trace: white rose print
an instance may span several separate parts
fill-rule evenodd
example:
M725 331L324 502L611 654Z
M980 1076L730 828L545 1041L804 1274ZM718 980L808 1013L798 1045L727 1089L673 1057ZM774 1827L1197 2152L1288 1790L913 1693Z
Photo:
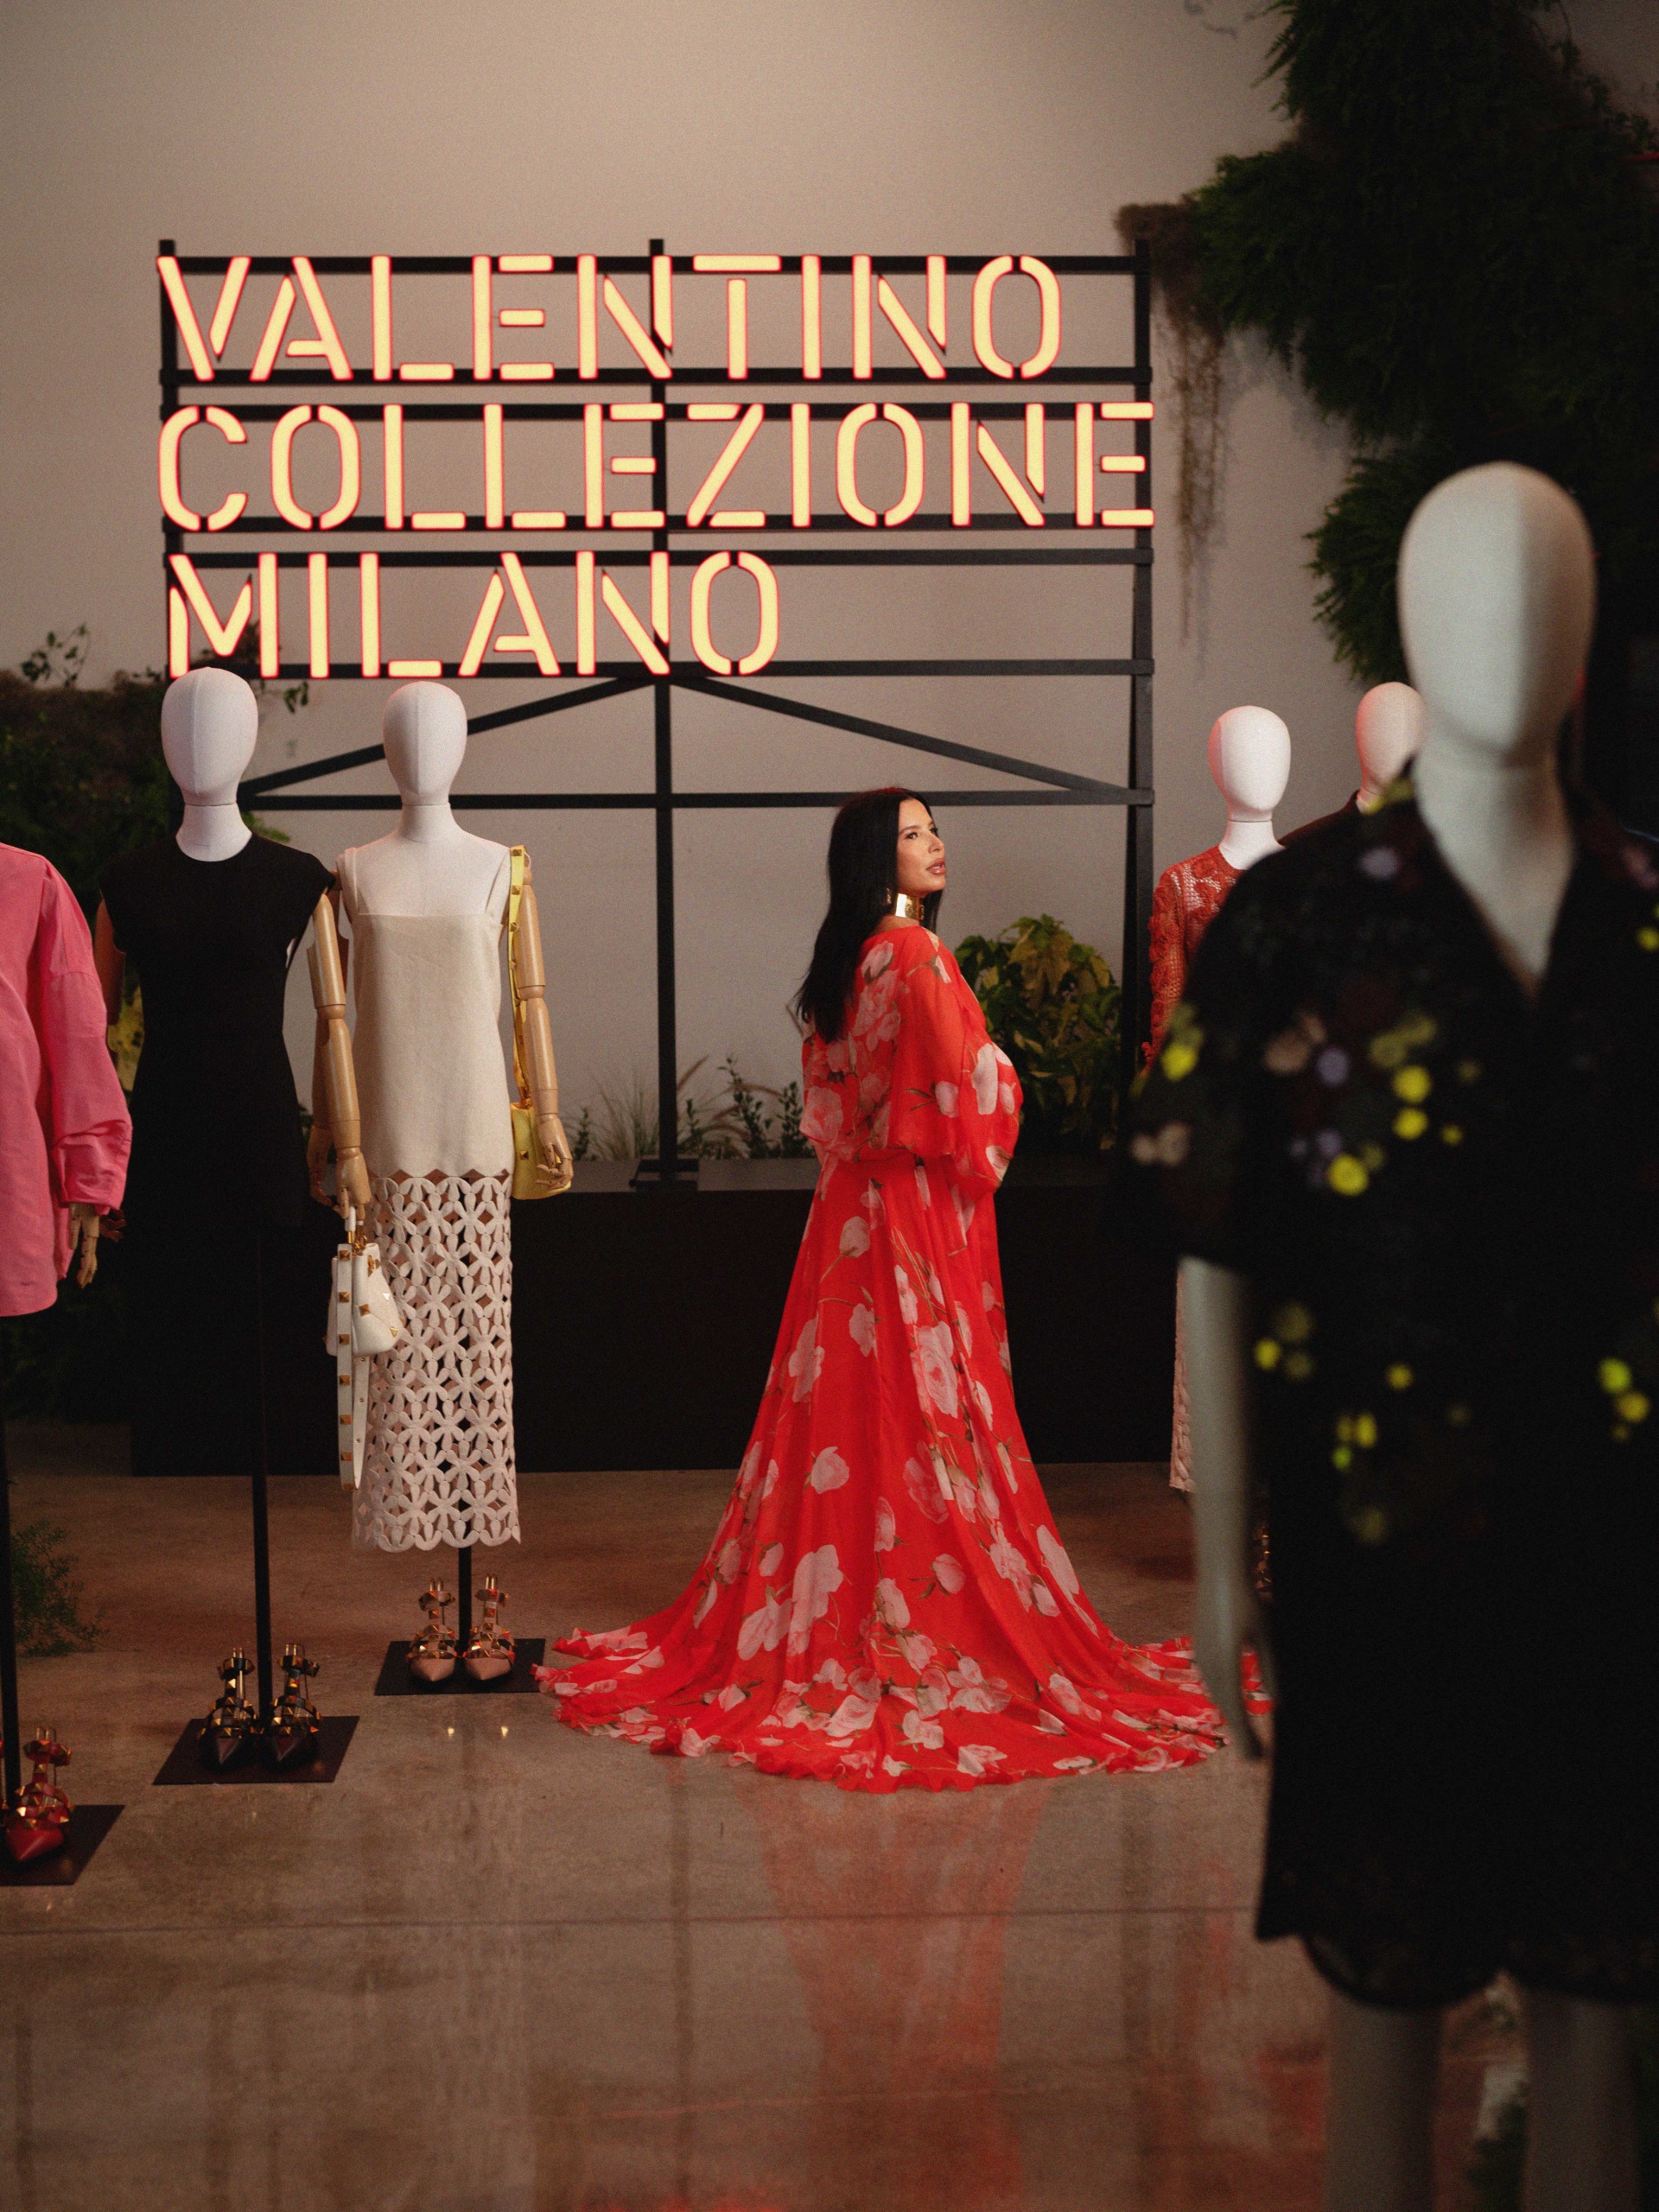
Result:
M1039 1527L1038 1545L1052 1578L1069 1597L1075 1599L1079 1594L1080 1586L1076 1571L1066 1553L1053 1533L1046 1527Z
M843 1578L835 1546L828 1544L804 1554L797 1566L793 1583L792 1603L788 1628L788 1648L791 1653L805 1650L813 1624L826 1614L833 1592L841 1586Z
M805 1323L788 1362L788 1372L794 1381L794 1398L798 1403L810 1396L823 1367L824 1352L816 1343L816 1319L815 1315Z
M850 1471L847 1460L834 1446L823 1448L817 1456L808 1478L809 1484L816 1491L821 1493L842 1487L849 1481Z

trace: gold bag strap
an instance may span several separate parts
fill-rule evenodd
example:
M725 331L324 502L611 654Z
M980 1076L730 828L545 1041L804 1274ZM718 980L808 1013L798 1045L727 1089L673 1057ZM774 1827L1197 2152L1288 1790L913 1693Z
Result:
M530 1091L521 1042L522 1006L518 983L518 926L524 881L529 861L527 849L519 844L510 849L510 882L507 916L509 976L513 1012L513 1058L514 1073L520 1104L529 1103Z

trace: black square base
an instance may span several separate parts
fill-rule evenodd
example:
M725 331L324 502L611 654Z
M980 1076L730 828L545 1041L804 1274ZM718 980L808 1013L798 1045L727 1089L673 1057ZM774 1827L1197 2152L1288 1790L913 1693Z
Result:
M64 1846L46 1856L25 1864L17 1864L3 1844L0 1842L0 1887L59 1887L74 1885L124 1808L118 1805L84 1805L74 1806L67 1826Z
M174 1746L151 1786L219 1786L334 1783L359 1722L356 1716L328 1716L321 1719L317 1751L309 1762L276 1771L266 1764L257 1747L237 1764L225 1770L211 1767L201 1759L198 1747L204 1720L192 1719Z
M389 1643L374 1692L377 1697L470 1695L496 1695L535 1693L537 1688L531 1669L543 1662L545 1638L519 1637L516 1641L515 1662L511 1672L485 1684L474 1681L458 1660L450 1678L436 1685L423 1682L410 1674L407 1665L408 1639Z

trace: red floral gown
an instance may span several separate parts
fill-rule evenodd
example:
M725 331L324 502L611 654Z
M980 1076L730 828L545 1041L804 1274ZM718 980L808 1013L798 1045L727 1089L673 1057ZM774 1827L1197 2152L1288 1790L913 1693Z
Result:
M676 1603L638 1624L561 1642L582 1663L537 1671L567 1723L689 1757L719 1751L779 1775L829 1777L850 1789L947 1788L1092 1770L1155 1770L1199 1760L1221 1741L1220 1720L1201 1690L1185 1642L1134 1648L1116 1639L1095 1614L1056 1532L1014 1407L992 1199L1016 1140L1020 1091L950 951L918 925L878 932L865 947L848 1031L832 1045L810 1035L804 1050L806 1130L823 1164L759 1418L728 1505L698 1574Z

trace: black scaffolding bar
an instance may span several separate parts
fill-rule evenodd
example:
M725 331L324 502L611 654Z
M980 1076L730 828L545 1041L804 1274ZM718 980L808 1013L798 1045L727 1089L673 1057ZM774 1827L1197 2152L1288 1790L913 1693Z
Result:
M741 683L719 679L697 661L671 661L666 676L633 661L607 661L538 699L470 718L473 735L649 689L653 709L653 779L649 790L466 792L451 800L462 810L651 810L655 835L659 1187L673 1187L678 1160L674 818L680 810L836 806L845 793L822 790L683 791L675 785L672 706L675 690L990 770L1016 783L941 792L940 806L1116 806L1126 809L1122 971L1123 1080L1136 1066L1150 1007L1146 960L1153 883L1152 531L1109 525L1119 542L1106 545L1059 509L1045 512L1043 543L1017 514L982 514L957 527L947 513L917 513L903 534L950 533L948 546L872 540L850 516L814 514L810 527L721 531L718 546L750 546L774 566L1128 566L1132 571L1129 652L1120 656L779 659ZM789 696L770 687L776 679L880 677L1099 677L1128 683L1128 781L1113 783ZM651 425L654 499L666 518L663 527L604 536L607 567L639 567L661 552L674 568L698 564L712 546L706 525L692 531L669 501L667 424L687 416L677 389L731 384L724 368L675 366L671 385L640 364L604 366L569 399L532 396L529 387L489 381L486 397L516 420L576 421L598 387L645 387L664 413ZM803 398L854 387L854 397L813 411L824 420L881 387L974 388L976 418L1017 420L1030 396L982 366L948 365L942 379L916 365L883 366L864 379L826 363L817 379L790 369L751 368L748 387L788 387ZM1151 400L1150 256L1143 240L1131 255L1044 257L1056 275L1128 279L1133 287L1133 362L1050 367L1042 387L1126 386L1137 402ZM240 797L262 811L376 811L397 807L396 794L295 790L381 759L374 744L248 779ZM247 372L216 367L209 382L181 360L174 316L162 289L161 415L166 422L188 394L237 391L241 418L274 422L287 402L239 403L242 391L260 391ZM321 541L375 537L382 568L495 568L500 554L444 532L442 544L411 547L371 515L354 515ZM458 364L445 397L425 397L423 386L353 378L398 401L407 420L478 421L486 385ZM528 568L567 568L599 538L576 522L555 546L542 533L492 530ZM330 404L354 420L378 420L384 400L356 398L321 370L274 368L261 385L327 389ZM300 550L274 518L244 513L223 535L282 537L278 567L301 567L320 545L313 537ZM1135 508L1152 507L1150 421L1135 419ZM467 276L471 256L397 257L398 276ZM192 537L196 569L248 568L253 554ZM601 256L599 268L614 275L646 275L663 243L653 239L645 256ZM318 276L370 274L369 256L313 256ZM184 275L223 276L227 256L180 256ZM927 256L874 257L885 274L924 274ZM950 401L918 397L906 403L918 419L947 419ZM948 275L976 274L987 257L945 256ZM163 558L185 550L186 534L164 518ZM524 670L496 663L467 677L524 680ZM287 257L258 256L252 273L289 275ZM851 255L819 257L823 275L850 274ZM279 680L306 680L308 662L283 662ZM767 419L787 417L788 403L761 400ZM798 255L782 257L780 274L801 270ZM830 546L825 537L861 536L857 546ZM691 256L674 256L673 270L690 273ZM467 516L466 529L483 532L485 518ZM557 257L559 273L574 270L575 258Z

